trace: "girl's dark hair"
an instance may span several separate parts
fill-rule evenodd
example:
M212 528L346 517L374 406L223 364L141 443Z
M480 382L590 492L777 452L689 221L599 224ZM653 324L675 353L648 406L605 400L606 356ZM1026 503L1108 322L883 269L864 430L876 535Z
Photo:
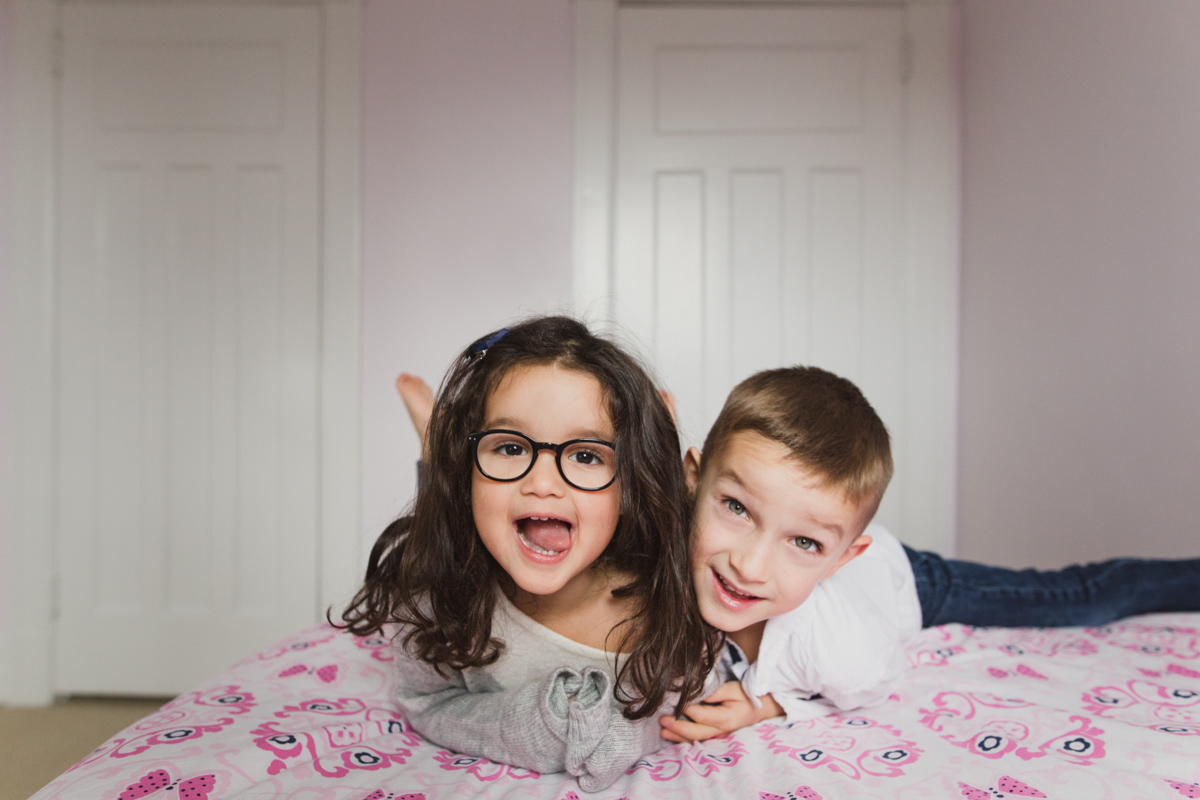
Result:
M438 668L481 667L496 662L505 644L491 636L497 586L511 595L515 585L483 545L475 529L470 499L473 468L467 435L483 429L486 401L511 369L549 364L595 377L604 393L614 432L622 512L612 539L594 566L633 577L612 594L635 598L633 615L620 631L618 689L628 719L647 718L663 705L669 692L681 694L678 709L699 696L714 662L721 635L702 621L697 608L688 552L689 514L677 430L646 371L616 344L592 334L582 323L568 317L541 317L517 324L498 340L486 336L459 356L442 382L428 431L429 473L422 482L412 513L387 527L372 549L365 582L344 614L345 628L358 635L369 635L394 622L405 626L403 642L421 659Z

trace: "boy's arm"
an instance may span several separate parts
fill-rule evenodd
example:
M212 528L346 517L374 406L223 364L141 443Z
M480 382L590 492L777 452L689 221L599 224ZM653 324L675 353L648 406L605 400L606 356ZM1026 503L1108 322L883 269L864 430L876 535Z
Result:
M676 742L700 741L727 734L770 718L783 715L784 711L770 694L759 697L760 704L757 708L747 695L739 681L728 681L701 702L685 707L686 718L664 717L660 718L662 738Z

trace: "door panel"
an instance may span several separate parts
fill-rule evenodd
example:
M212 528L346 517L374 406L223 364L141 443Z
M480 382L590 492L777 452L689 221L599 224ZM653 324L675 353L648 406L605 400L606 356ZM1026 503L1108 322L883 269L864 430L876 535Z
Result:
M684 444L700 444L732 386L760 369L798 363L819 365L858 382L891 430L899 463L905 459L910 412L903 399L914 355L905 349L907 275L903 235L905 90L901 71L904 10L884 7L703 8L681 6L619 9L613 281L613 317L650 347L660 376L677 396ZM880 520L899 529L904 470L881 508Z
M78 4L63 5L64 62L62 79L59 494L62 594L58 636L58 692L176 693L317 618L317 470L319 150L319 16L316 8Z

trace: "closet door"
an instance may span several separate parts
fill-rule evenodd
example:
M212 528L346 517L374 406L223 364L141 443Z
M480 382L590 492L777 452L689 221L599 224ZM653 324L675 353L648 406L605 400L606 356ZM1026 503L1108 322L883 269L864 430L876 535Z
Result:
M316 6L69 3L62 7L59 407L59 550L60 572L56 687L62 693L172 694L204 680L255 650L317 619L319 210L320 22Z
M684 445L699 445L732 386L756 370L799 363L817 365L852 379L861 386L892 432L901 461L908 445L905 387L917 355L906 351L905 150L904 9L893 7L696 7L621 7L618 13L616 161L612 287L614 319L648 345L666 386L676 393ZM896 528L899 489L892 490L881 510L881 520Z

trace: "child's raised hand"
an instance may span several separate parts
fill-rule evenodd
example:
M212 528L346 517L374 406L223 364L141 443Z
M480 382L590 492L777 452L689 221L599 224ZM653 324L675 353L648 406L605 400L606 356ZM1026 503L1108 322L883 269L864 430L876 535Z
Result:
M727 734L739 729L784 713L782 709L769 694L759 698L762 708L756 708L747 696L739 681L729 681L698 703L685 707L685 714L691 720L672 717L660 717L661 737L674 742L687 742L700 741Z
M432 413L435 398L433 391L422 378L402 372L396 380L396 387L403 401L422 444L422 461L428 461L428 454L427 429Z
M669 412L672 422L678 424L676 409L676 400L674 395L665 389L659 389L658 392L661 399Z

